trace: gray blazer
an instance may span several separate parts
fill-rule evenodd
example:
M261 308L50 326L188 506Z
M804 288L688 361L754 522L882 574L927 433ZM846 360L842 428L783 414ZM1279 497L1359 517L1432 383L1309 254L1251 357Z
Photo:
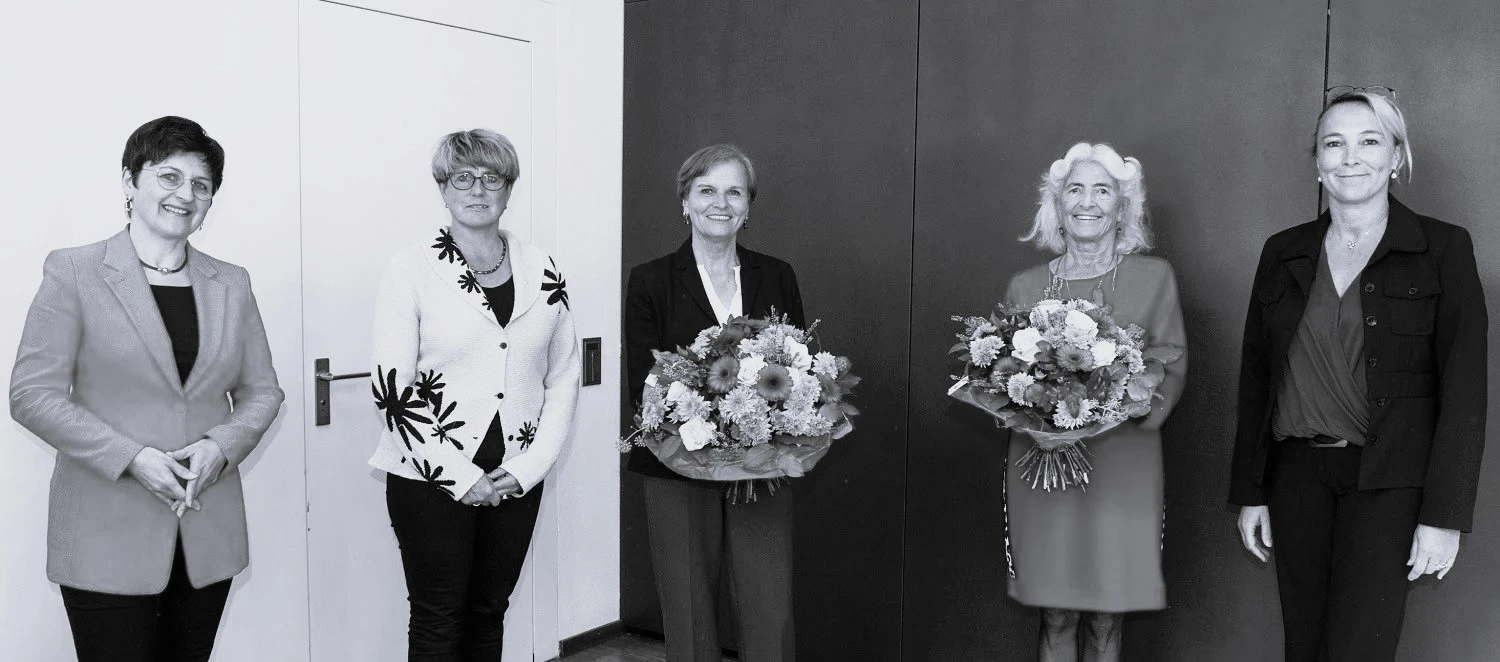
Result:
M128 234L124 231L100 243L54 251L45 259L42 284L29 310L9 387L12 417L58 451L50 491L47 574L57 584L93 591L129 595L160 593L167 584L180 534L189 579L195 588L230 578L248 566L247 531L238 465L249 455L278 414L284 395L277 383L266 336L246 270L189 248L188 271L194 291L200 336L198 358L184 386L178 375L168 334ZM228 463L215 483L200 493L201 511L188 511L181 519L125 471L136 454L147 446L170 452L205 438L211 439L222 448Z

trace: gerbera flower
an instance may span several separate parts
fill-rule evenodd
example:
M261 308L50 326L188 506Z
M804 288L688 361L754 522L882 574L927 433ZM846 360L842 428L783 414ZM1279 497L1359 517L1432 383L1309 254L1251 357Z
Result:
M1086 398L1082 399L1066 398L1059 401L1053 416L1053 423L1058 427L1070 430L1078 428L1088 424L1096 418L1093 409L1099 404L1092 400Z
M1064 345L1056 351L1057 363L1062 369L1073 371L1086 371L1093 368L1093 357L1090 351L1070 345Z
M786 368L778 365L767 365L759 373L755 387L762 398L769 402L779 402L789 397L793 384L790 375Z
M739 361L731 356L723 356L716 360L709 368L706 381L709 391L715 393L728 393L736 387L739 368Z

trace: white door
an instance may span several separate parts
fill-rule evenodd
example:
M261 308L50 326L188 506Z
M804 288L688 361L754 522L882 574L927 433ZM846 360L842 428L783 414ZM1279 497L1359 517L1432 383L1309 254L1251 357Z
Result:
M484 25L464 24L463 2L373 4L374 9L314 0L302 0L299 18L302 252L305 361L302 376L313 394L313 360L326 357L334 374L369 371L372 306L380 274L389 257L402 247L431 238L449 219L430 174L431 151L438 138L454 130L483 127L505 133L518 148L522 174L501 224L526 239L542 233L545 246L553 235L552 167L537 167L553 150L551 130L538 130L534 117L550 117L554 101L551 94L534 94L533 78L548 72L545 55L528 40L526 21L495 20L496 10L487 10ZM365 464L375 447L379 425L368 379L353 378L329 384L329 425L316 424L315 402L308 402L306 438L311 655L313 662L404 660L406 655L407 598L398 550L384 503L384 474ZM534 605L555 605L556 578L546 562L539 573L534 552L512 598L505 625L505 661L534 659ZM555 508L544 505L537 532L555 530ZM400 7L444 13L403 17Z

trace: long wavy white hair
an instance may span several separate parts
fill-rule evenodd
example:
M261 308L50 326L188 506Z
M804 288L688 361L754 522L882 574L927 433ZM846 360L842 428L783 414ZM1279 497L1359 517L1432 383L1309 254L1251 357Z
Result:
M1135 157L1121 157L1109 144L1080 142L1071 147L1063 157L1053 162L1041 178L1038 207L1032 228L1019 240L1033 243L1039 248L1062 254L1067 250L1063 235L1061 195L1071 170L1080 162L1091 161L1099 164L1117 181L1120 203L1117 225L1116 252L1123 254L1149 251L1153 244L1153 234L1145 218L1145 201L1146 195L1142 166Z

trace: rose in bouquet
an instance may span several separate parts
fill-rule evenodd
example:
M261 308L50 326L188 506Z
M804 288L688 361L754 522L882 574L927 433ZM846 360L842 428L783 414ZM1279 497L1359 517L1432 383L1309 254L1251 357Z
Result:
M1027 433L1035 443L1018 462L1024 479L1047 490L1086 487L1091 466L1082 439L1104 432L1130 418L1149 415L1152 399L1165 374L1164 365L1180 358L1182 348L1147 345L1146 330L1133 324L1123 328L1113 320L1108 307L1080 299L1046 299L1028 308L1001 304L987 317L953 316L965 326L951 350L964 364L948 394L990 414L1004 427Z
M805 475L826 453L832 442L853 430L851 419L859 411L846 400L861 379L850 373L850 359L808 348L816 322L804 331L790 324L786 316L773 313L766 319L738 317L700 332L690 347L671 352L654 351L656 361L646 381L641 406L635 417L636 430L621 442L622 453L634 446L645 446L672 471L691 478L737 482L730 495L737 500L740 491L753 500L755 480L763 481L773 492L780 479Z

